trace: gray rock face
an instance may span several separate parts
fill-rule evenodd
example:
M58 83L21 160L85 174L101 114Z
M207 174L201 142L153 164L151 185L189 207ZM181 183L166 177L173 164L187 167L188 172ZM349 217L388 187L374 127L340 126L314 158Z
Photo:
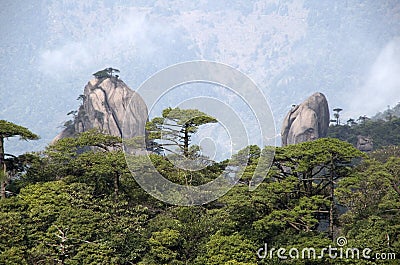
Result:
M366 152L371 152L373 149L373 141L371 137L361 136L363 135L358 135L357 138L357 143L356 147L361 151Z
M320 138L325 137L327 134L330 120L328 103L325 96L321 93L314 93L301 104L293 107L286 116L283 123L281 132L282 140L282 146L303 142L310 141Z
M124 133L124 137L129 138L137 136L144 136L145 126L148 116L148 111L145 103L141 97L127 86L123 81L115 77L95 79L88 82L84 89L84 93L82 97L82 103L76 115L73 123L65 128L61 133L57 135L53 142L66 137L71 137L79 133L95 128L97 128L104 133L116 136L122 137L122 132Z

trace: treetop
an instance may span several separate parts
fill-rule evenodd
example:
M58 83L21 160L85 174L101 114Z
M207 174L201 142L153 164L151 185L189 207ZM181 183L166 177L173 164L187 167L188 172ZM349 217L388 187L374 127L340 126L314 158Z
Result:
M114 72L115 73L119 73L121 71L119 70L111 67L107 67L109 68L106 68L102 70L98 71L92 75L95 76L97 78L104 78L113 77Z
M169 108L163 110L162 114L163 118L166 118L174 121L179 125L189 125L198 126L209 123L216 123L217 121L216 119L196 109L187 109L173 108L173 109L169 107Z
M35 134L25 127L9 122L5 120L0 120L0 138L5 138L19 136L21 140L35 140L39 139L39 136Z

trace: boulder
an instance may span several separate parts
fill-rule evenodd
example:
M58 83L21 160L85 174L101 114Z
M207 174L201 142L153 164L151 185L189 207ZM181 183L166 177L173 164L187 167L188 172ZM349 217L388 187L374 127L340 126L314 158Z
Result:
M282 142L282 146L315 140L316 139L326 137L330 121L329 110L328 103L325 96L321 93L317 92L312 95L299 105L294 105L285 118L283 123L281 132Z
M357 143L356 147L361 151L365 152L369 152L373 151L373 141L371 137L361 136L363 135L358 135L357 138Z

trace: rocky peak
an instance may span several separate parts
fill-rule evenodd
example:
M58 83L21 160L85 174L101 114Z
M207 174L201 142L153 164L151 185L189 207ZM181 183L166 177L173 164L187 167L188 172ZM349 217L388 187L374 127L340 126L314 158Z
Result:
M130 89L125 83L116 76L109 76L111 77L96 78L88 82L84 89L84 93L78 98L82 99L82 105L80 106L72 124L68 125L53 141L67 137L71 137L79 133L95 128L97 128L104 133L116 136L122 137L122 132L124 132L124 136L129 138L137 136L143 136L146 120L147 122L148 111L145 103L139 94Z
M308 141L311 141L316 139L326 137L330 120L328 103L325 96L321 93L317 92L312 95L299 105L294 105L285 118L283 123L281 132L282 140L282 146Z

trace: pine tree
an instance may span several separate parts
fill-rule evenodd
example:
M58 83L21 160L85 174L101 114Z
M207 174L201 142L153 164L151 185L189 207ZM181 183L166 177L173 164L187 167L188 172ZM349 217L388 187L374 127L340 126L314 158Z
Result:
M199 126L210 123L217 123L216 119L196 109L190 109L168 108L162 111L162 117L156 117L146 124L146 129L148 133L148 139L153 147L153 149L159 149L173 153L177 152L167 146L174 146L179 148L185 157L189 157L190 153L189 145L190 143L191 135L197 132ZM161 139L167 141L161 144L159 144L153 141L159 139Z
M39 139L39 137L26 128L4 120L0 120L0 170L1 192L1 198L6 198L6 186L9 180L7 176L7 171L5 163L5 155L9 155L4 152L4 139L12 137L19 136L21 140L35 140Z

